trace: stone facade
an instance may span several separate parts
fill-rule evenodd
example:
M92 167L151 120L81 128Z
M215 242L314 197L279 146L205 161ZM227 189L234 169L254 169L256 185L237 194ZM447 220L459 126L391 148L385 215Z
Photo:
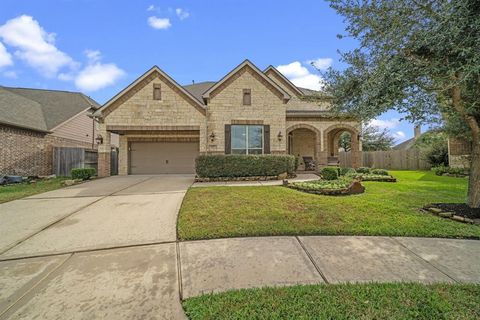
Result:
M204 110L199 110L194 101L187 97L167 78L158 72L154 72L135 86L118 102L114 104L106 111L107 115L99 126L99 134L103 137L108 137L109 131L121 133L119 140L119 175L128 175L128 150L130 142L150 140L148 141L180 141L185 138L185 131L196 131L195 137L200 140L200 151L205 151L206 142L205 137L205 119ZM110 153L110 139L105 139L103 145L99 146L99 153ZM110 164L99 162L99 174L102 175L109 171ZM161 93L161 100L154 100L153 92L155 86L160 87ZM102 155L102 159L110 159L108 155ZM187 137L193 135L189 133Z
M360 125L357 121L331 118L317 114L308 118L287 116L287 110L328 112L329 104L325 99L307 97L299 90L273 72L264 74L247 60L203 94L203 101L186 92L164 72L154 67L95 113L100 121L99 132L102 137L107 137L111 132L120 134L119 163L119 174L124 175L129 173L129 142L140 141L199 141L199 154L225 154L225 125L246 124L268 125L270 130L269 148L271 154L284 154L288 152L289 133L296 129L302 129L300 135L292 154L305 153L312 155L320 166L327 165L329 154L335 154L329 141L341 130L352 132L353 158L353 166L360 166L361 143L359 139ZM99 148L100 153L110 153L110 139L106 138ZM99 163L99 174L108 175L109 163ZM244 90L251 91L251 105L244 105L243 99ZM154 88L160 88L161 100L154 99ZM110 159L106 154L102 159Z
M271 153L286 153L286 130L285 132L286 120L285 113L286 109L286 105L278 95L270 88L263 83L261 78L250 68L245 67L233 77L231 77L224 87L218 89L208 103L208 111L207 115L208 123L208 134L215 133L215 141L209 141L207 152L216 153L224 153L225 149L225 131L224 129L226 124L255 124L270 125L270 149ZM243 105L243 89L250 89L252 97L251 105ZM277 137L280 132L283 138L280 141Z
M462 139L458 139L450 138L448 141L449 163L449 167L462 168L469 168L471 159L472 148L471 143L467 141Z
M77 141L35 131L0 125L0 175L5 174L27 176L36 176L49 175L53 173L52 163L53 161L53 147L79 147L87 149L92 149L92 144L81 141Z

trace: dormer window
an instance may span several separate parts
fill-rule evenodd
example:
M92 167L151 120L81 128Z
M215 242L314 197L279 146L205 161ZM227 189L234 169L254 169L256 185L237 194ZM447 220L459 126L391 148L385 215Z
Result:
M251 105L251 89L243 89L243 105Z
M154 84L153 87L153 100L161 100L161 85L159 84Z

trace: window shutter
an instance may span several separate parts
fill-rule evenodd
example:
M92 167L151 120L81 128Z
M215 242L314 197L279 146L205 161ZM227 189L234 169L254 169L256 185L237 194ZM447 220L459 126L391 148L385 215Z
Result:
M231 152L231 125L227 124L225 126L225 154L230 154Z
M264 134L263 132L264 138L264 154L270 154L270 125L264 125Z

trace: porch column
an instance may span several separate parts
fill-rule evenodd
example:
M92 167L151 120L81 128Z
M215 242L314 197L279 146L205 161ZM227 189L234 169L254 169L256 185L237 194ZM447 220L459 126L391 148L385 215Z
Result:
M351 139L352 143L351 148L352 166L353 168L357 168L362 166L363 158L362 160L361 141L359 140L359 136L358 134L354 136L353 133Z
M106 126L104 123L100 123L98 133L103 139L103 143L98 146L98 171L97 173L98 177L107 177L111 175L111 169L110 165L111 159L111 148L110 133L106 130Z
M325 133L323 133L318 132L316 136L316 153L317 170L327 165L328 163L328 157L326 149L327 149L326 145L323 142L323 136L321 136Z

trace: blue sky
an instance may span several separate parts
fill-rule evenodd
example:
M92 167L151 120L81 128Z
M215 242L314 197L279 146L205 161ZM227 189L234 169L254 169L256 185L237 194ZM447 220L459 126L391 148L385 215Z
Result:
M115 0L2 0L0 15L0 85L80 91L103 103L151 67L156 64L181 84L219 79L247 57L262 69L271 64L277 67L297 85L314 88L319 85L320 75L308 64L314 60L320 68L330 65L341 70L337 50L345 51L354 48L356 43L351 39L337 39L336 35L343 32L344 26L340 17L322 0L305 0L289 1L259 0L255 1L237 0L173 1ZM413 136L413 126L407 122L400 122L401 115L394 112L388 112L377 119L375 124L387 128L401 141Z

